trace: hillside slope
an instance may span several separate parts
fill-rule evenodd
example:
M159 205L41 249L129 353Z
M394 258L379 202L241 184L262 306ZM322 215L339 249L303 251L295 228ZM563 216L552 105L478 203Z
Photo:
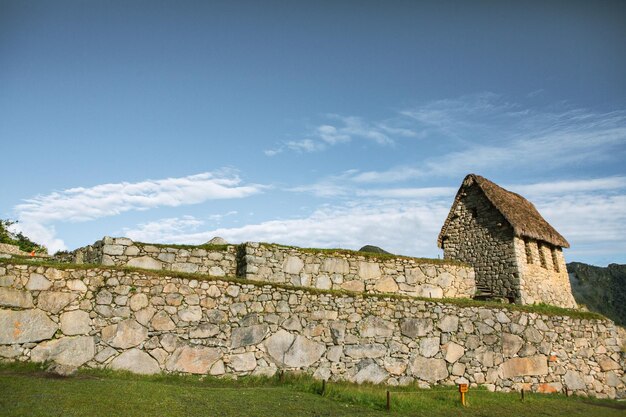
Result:
M567 264L567 268L569 275L573 294L577 303L585 305L589 310L600 313L622 326L626 326L626 265L611 264L607 267L600 267L577 262L572 262Z

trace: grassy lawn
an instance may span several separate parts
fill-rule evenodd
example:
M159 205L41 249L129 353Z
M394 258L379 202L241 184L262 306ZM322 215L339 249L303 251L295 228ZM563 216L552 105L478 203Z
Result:
M242 378L237 381L211 378L201 380L197 377L168 375L147 377L104 371L83 371L72 377L56 377L42 371L37 364L0 364L0 417L27 416L31 417L46 416L126 417L141 416L151 417L240 416L382 416L386 415L409 416L534 416L622 416L626 416L626 404L615 401L603 401L554 395L527 394L523 403L517 393L506 394L475 390L470 390L468 407L459 406L457 392L448 387L429 390L417 390L412 387L394 388L391 397L391 412L385 411L386 387L329 383L324 395L320 395L321 383L306 377L287 376L282 382L277 379Z

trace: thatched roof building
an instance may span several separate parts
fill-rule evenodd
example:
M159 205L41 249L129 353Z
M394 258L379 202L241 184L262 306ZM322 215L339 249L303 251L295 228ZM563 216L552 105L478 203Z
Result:
M438 238L438 246L442 249L442 237L446 236L446 231L454 212L455 205L458 203L464 192L464 187L469 185L474 181L494 207L500 212L513 228L515 235L522 238L526 237L546 242L559 247L569 248L570 246L567 240L550 225L540 214L532 203L520 195L507 190L501 187L489 180L479 175L474 174L470 174L465 177L462 185L457 193L451 210L443 226Z
M570 246L566 239L551 226L539 213L533 204L518 194L511 192L476 174L468 174L456 195L449 213L438 237L438 246L444 250L444 257L467 263L474 267L477 287L483 294L507 299L513 302L528 303L542 302L567 307L575 306L570 287L562 249Z

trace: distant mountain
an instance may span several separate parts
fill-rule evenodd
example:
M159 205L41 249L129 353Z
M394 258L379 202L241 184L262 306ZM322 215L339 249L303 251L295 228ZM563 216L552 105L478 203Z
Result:
M391 253L386 251L379 247L371 245L366 245L359 249L359 252L380 253L378 254L391 254Z
M584 305L591 311L597 312L606 316L621 326L626 326L626 265L611 264L606 267L599 267L577 262L572 262L567 264L567 268L574 297L577 303Z

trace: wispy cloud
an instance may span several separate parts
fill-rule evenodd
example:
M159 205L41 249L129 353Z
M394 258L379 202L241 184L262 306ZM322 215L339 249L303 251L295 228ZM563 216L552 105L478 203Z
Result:
M413 137L417 135L414 131L409 128L395 125L393 120L370 123L359 117L349 116L348 117L335 114L326 115L327 122L317 126L310 130L303 139L283 142L276 147L263 152L268 156L273 156L286 151L293 151L303 153L324 151L330 147L351 142L355 140L365 140L383 146L393 146L396 142L395 138L408 137Z
M34 197L16 206L14 210L20 222L19 227L32 238L45 244L53 251L65 248L62 242L53 238L55 232L49 225L55 222L83 222L120 214L125 212L147 210L158 207L175 207L183 205L196 204L209 200L241 198L262 192L265 187L258 184L242 184L242 180L234 172L224 171L213 173L209 172L183 177L144 181L132 183L127 182L96 185L92 187L79 187Z
M363 171L354 174L352 181L359 183L389 183L433 177L456 177L467 173L488 170L519 168L547 171L578 163L592 164L607 161L617 161L626 156L626 110L602 113L579 109L569 109L557 106L541 110L525 108L521 105L504 102L496 95L487 94L451 100L443 100L401 113L416 120L415 131L430 132L426 136L438 137L439 141L450 141L448 148L454 150L424 159L413 165L404 164L377 171Z

